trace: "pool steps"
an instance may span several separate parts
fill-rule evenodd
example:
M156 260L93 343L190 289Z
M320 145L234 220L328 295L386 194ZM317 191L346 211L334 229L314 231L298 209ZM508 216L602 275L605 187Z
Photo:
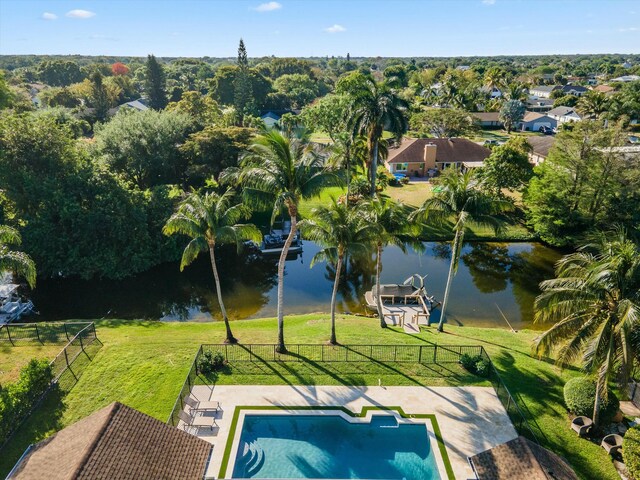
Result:
M243 452L241 459L244 463L244 474L243 478L249 478L258 471L263 466L265 459L264 451L255 444L255 442L248 443L244 443Z

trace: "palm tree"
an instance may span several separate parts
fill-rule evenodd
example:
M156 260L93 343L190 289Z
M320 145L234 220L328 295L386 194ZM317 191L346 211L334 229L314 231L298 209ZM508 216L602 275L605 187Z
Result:
M423 244L416 239L420 233L420 225L410 220L411 209L402 203L397 203L390 199L378 197L367 204L367 213L370 221L376 228L375 244L376 248L376 299L381 328L387 327L384 317L380 296L380 274L382 266L382 251L384 246L395 245L406 254L406 245L410 244L419 249Z
M407 121L403 113L408 107L407 103L402 99L384 82L378 83L369 75L361 75L358 80L350 85L348 92L351 98L351 104L349 110L349 124L353 136L366 135L369 155L367 165L371 183L371 197L375 196L376 190L376 173L379 157L379 144L385 127L399 138L407 129Z
M11 246L19 246L21 243L21 236L17 230L8 226L0 225L0 273L10 271L18 275L23 275L31 288L35 287L36 281L36 270L35 263L30 256L22 252L11 250Z
M592 118L597 118L602 114L608 110L608 99L604 93L596 91L591 91L582 96L578 102L577 107L578 112L587 117Z
M492 93L494 89L498 89L502 88L505 83L505 72L499 67L495 66L490 68L485 72L484 79L484 86L488 89L490 94Z
M435 224L442 224L453 219L453 226L454 238L452 242L451 261L441 311L441 316L437 331L443 331L452 280L457 271L465 233L471 225L490 226L496 231L500 229L500 223L495 215L512 209L512 204L508 201L497 198L489 194L482 186L477 175L474 170L468 170L464 172L456 168L447 168L441 177L442 190L424 202L422 206L412 214L412 219L432 220Z
M640 245L622 227L616 227L613 231L599 234L593 242L562 258L556 265L556 278L544 281L540 285L542 292L535 300L535 322L554 322L553 326L537 338L533 348L538 354L547 355L552 351L557 351L557 363L563 366L571 364L580 357L587 372L594 373L597 379L596 400L594 404L593 421L597 424L601 400L606 394L608 382L615 374L622 386L628 383L635 356L639 352L634 350L633 333L640 325Z
M195 260L201 252L209 251L210 259L219 303L226 329L226 342L231 343L237 342L232 333L222 296L221 287L215 259L215 249L216 245L235 243L240 251L244 240L260 241L261 235L258 229L252 224L238 224L237 222L250 216L251 212L247 207L241 204L234 204L235 191L229 190L221 195L211 191L203 195L196 192L189 194L185 200L180 203L176 211L167 221L163 229L165 235L181 234L189 236L191 240L184 249L180 266L181 271Z
M278 318L278 352L282 353L286 352L284 337L283 291L284 285L284 267L288 252L297 230L298 207L300 199L317 196L325 186L340 184L339 178L327 170L319 156L315 154L310 144L296 139L283 136L281 132L273 130L256 138L243 159L237 180L243 187L243 195L247 202L259 208L270 206L272 210L271 224L286 209L291 221L291 228L279 259L278 272L277 314Z
M361 211L361 207L349 208L347 202L338 203L333 198L329 207L320 207L313 210L311 218L300 221L300 227L305 236L323 247L313 258L311 262L311 268L318 262L325 261L335 265L335 275L331 303L331 329L330 344L337 344L335 325L336 298L344 259L347 254L362 255L368 251L368 246L375 231L375 227Z

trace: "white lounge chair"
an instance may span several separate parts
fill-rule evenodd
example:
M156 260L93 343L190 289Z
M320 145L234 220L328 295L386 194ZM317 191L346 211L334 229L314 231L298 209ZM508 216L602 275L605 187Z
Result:
M216 419L212 417L196 416L191 416L183 411L179 411L179 418L185 425L185 432L190 428L207 428L213 431L213 428L218 426L215 420Z
M183 403L189 406L192 411L214 411L216 412L221 411L221 404L217 401L210 401L202 402L190 396L187 396Z

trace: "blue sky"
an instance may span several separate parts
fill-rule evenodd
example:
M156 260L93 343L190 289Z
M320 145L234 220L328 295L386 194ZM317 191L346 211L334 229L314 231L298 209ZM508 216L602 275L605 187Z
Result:
M344 56L348 52L353 56L445 56L572 53L638 53L640 49L640 0L454 0L444 1L408 0L312 0L244 1L200 0L196 1L140 0L0 0L0 54L79 54L183 56L235 56L239 37L244 38L250 57L270 55L283 56Z

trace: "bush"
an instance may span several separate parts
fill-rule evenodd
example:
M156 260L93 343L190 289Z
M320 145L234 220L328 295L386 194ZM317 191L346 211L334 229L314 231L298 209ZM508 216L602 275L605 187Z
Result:
M226 362L224 357L221 352L214 352L207 350L198 359L196 364L198 372L207 375L220 370L224 366Z
M32 359L29 363L22 368L18 381L0 387L0 445L2 445L15 429L30 412L40 398L49 388L53 379L53 373L48 361Z
M622 445L623 459L629 473L633 479L640 480L640 424L626 431Z
M460 357L460 362L465 369L472 373L482 377L487 377L489 373L490 362L481 355L477 355L473 356L465 353Z
M366 176L360 175L352 180L350 187L352 193L356 195L360 195L365 196L369 194L370 188L370 183Z
M403 177L400 179L400 183L404 185L409 184L410 180L409 177Z
M564 391L564 399L567 407L574 415L592 417L594 407L596 391L596 383L592 380L585 377L577 377L570 380L565 384ZM602 400L600 412L600 422L605 424L610 422L616 414L619 408L619 401L612 391L608 389L607 398Z

